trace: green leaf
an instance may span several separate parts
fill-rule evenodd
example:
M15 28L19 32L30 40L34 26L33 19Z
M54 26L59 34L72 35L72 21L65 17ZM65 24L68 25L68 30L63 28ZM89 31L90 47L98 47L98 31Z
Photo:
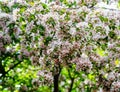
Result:
M47 9L48 8L47 4L43 3L40 4L42 5L44 9Z
M38 24L38 28L40 31L39 32L41 36L44 36L45 34L44 35L45 31L45 27L44 26L40 24L39 26Z
M50 41L51 41L53 37L48 36L48 37L45 38L44 43L46 45L48 45Z
M120 60L118 59L116 59L115 62L115 66L118 67L120 66Z
M103 22L108 22L108 18L102 17L104 16L99 16L100 20Z
M97 54L101 56L105 56L105 51L100 48L97 48L96 50Z
M116 35L114 31L110 31L108 35L109 35L110 38L116 38Z
M56 22L55 21L51 16L47 21L46 23L53 25L52 26L53 28L56 24Z
M1 6L0 7L3 12L10 13L11 11L9 7L7 5L1 4Z
M62 70L62 75L66 75L64 76L68 77L68 72L65 66Z

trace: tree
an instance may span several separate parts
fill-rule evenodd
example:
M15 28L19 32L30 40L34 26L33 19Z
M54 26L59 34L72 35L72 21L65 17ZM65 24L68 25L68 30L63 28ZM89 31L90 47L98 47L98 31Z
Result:
M94 8L94 5L98 2L95 0L93 1L69 2L65 0L61 1L63 7L56 3L48 4L42 3L39 1L25 1L21 1L9 2L0 2L2 12L0 16L0 64L1 84L1 90L6 91L5 92L18 90L24 92L38 92L47 90L55 92L60 92L58 91L66 92L64 91L72 92L80 90L82 92L92 92L97 90L101 90L110 92L118 92L120 87L119 77L120 57L120 16L119 18L120 11L101 9L103 8ZM11 84L15 84L12 87Z

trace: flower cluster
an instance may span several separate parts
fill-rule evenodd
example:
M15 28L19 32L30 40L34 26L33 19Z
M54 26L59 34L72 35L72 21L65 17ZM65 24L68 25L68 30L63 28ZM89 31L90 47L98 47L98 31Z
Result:
M118 80L117 82L113 82L112 85L111 92L119 92L120 90L120 82Z
M75 58L72 62L76 63L76 70L79 71L81 70L86 71L92 68L92 64L89 60L89 59L81 57L82 58Z
M53 82L52 73L45 70L41 70L43 71L39 71L37 75L38 75L40 79L40 83L44 85L45 84L50 83L47 85L49 85ZM42 78L43 78L43 79L42 80Z

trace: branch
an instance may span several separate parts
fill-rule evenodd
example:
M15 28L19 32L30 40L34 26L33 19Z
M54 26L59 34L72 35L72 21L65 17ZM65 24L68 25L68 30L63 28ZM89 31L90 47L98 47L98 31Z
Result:
M15 64L13 65L15 66L10 67L8 71L6 71L6 74L13 69L23 61L21 61Z
M7 76L5 75L8 74L9 71L10 71L20 64L22 61L19 61L19 62L15 64L11 67L10 66L9 70L8 69L3 76L3 73L1 77L0 75L0 78Z

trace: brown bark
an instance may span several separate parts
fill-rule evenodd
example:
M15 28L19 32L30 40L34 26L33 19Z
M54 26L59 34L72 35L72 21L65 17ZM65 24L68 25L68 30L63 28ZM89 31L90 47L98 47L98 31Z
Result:
M59 82L59 74L55 74L57 75L54 75L54 92L59 92L59 84L58 86Z
M61 68L59 63L56 67L56 64L54 68L56 68L54 69L58 71L58 73L54 75L54 81L53 79L54 85L54 91L52 92L59 92L59 77L61 72Z

